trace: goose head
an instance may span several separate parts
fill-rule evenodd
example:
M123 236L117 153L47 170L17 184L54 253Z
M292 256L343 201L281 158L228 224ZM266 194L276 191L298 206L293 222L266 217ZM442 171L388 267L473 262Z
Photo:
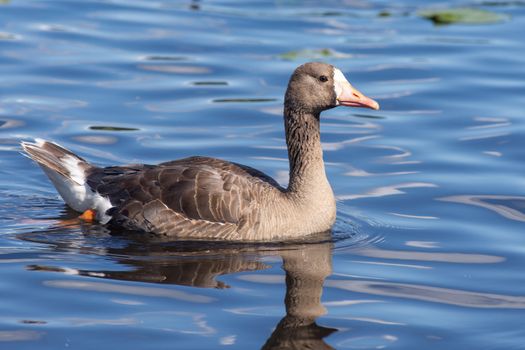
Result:
M318 114L325 110L339 106L370 108L375 110L379 110L379 104L375 101L360 92L348 82L343 73L337 68L329 64L318 62L312 62L301 65L297 68L292 75L289 82L285 97L285 107L294 110L314 114Z

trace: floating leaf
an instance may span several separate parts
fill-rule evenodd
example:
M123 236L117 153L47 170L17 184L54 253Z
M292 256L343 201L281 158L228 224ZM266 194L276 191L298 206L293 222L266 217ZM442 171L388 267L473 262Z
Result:
M421 11L419 15L434 22L435 25L450 24L487 24L500 22L506 18L504 15L498 14L490 11L471 8L455 8L457 9L429 10Z
M136 128L125 127L107 126L90 126L89 129L99 131L137 131L140 129Z
M352 57L352 55L340 52L327 48L321 49L311 49L295 50L291 51L278 55L279 58L287 60L312 59L337 58L348 58Z

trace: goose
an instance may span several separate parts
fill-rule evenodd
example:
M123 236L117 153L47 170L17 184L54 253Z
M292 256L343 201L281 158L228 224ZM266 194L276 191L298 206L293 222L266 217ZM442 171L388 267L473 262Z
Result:
M89 219L119 230L149 233L174 239L235 241L267 241L300 239L309 235L330 230L336 220L336 204L334 194L326 176L320 137L320 112L339 106L379 109L379 104L353 87L340 70L329 64L318 62L308 62L296 68L289 81L284 100L284 123L289 162L289 183L285 189L269 176L251 167L215 158L197 156L161 163L157 165L137 164L121 166L98 167L56 143L40 139L21 143L24 153L41 167L67 205L81 214L81 218Z

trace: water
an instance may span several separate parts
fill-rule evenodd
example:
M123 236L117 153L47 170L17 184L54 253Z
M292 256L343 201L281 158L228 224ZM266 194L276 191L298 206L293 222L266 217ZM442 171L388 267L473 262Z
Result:
M524 349L525 265L525 185L523 157L525 72L524 1L484 2L474 0L433 2L341 1L191 1L7 1L0 1L0 314L0 347L8 349L109 348L146 349L271 349L275 348L352 349ZM100 165L136 162L152 163L194 155L216 156L255 167L286 183L287 165L281 114L282 96L290 73L300 62L322 59L339 67L360 90L379 101L383 110L334 109L323 114L322 135L329 178L338 199L338 219L332 236L295 244L240 245L164 242L136 237L110 236L100 227L81 226L59 198L39 168L19 154L18 141L39 137L55 140ZM502 23L436 26L416 14L430 6L482 8L506 16Z

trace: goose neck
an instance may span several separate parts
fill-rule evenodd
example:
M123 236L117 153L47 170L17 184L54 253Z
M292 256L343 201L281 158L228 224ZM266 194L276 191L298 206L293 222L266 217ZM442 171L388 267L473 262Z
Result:
M290 177L288 190L291 192L314 188L319 184L323 184L327 183L324 166L322 149L320 137L320 114L303 111L295 109L285 108L285 128L290 170Z

